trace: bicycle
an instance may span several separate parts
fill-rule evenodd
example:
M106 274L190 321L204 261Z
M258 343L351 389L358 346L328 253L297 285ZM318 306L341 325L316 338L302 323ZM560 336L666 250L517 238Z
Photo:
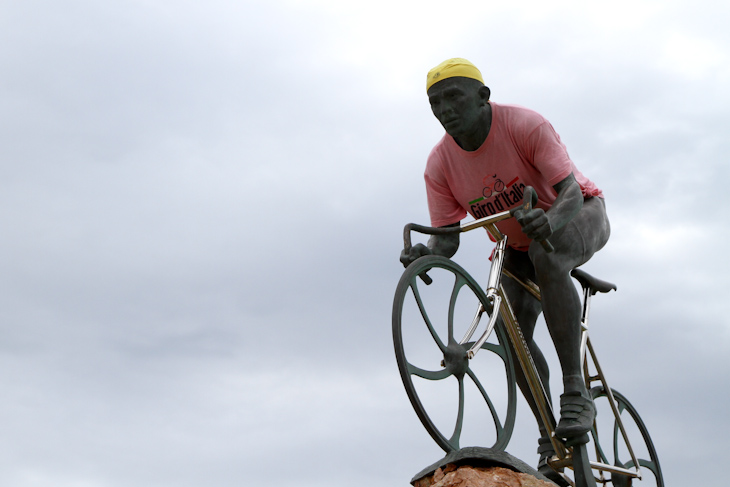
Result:
M568 483L579 487L610 483L615 487L630 486L635 479L643 486L663 487L664 483L657 454L646 427L636 410L626 398L609 386L588 335L588 321L591 298L596 294L616 290L616 285L598 279L577 268L570 273L582 286L581 360L586 387L594 399L597 415L585 444L568 444L555 435L556 418L521 331L501 283L503 275L516 280L536 298L541 299L537 284L519 279L502 266L508 238L496 228L496 223L513 217L509 210L456 226L437 228L413 224L404 227L404 248L411 248L411 231L432 235L466 232L484 227L496 242L485 291L461 266L446 257L431 255L421 256L405 270L396 289L393 308L393 334L396 359L408 397L424 427L439 446L447 453L461 449L460 438L465 431L466 405L487 409L492 420L487 437L492 449L505 450L514 430L516 411L515 365L508 347L512 348L539 410L539 422L546 430L555 453L547 462ZM456 417L453 423L453 412L438 408L429 416L423 402L435 404L447 397L443 393L431 391L425 385L445 381L454 376L458 383ZM440 312L433 314L442 321L431 320L434 304L424 299L425 295L448 297ZM446 294L429 291L434 279L428 274L437 274ZM476 372L481 361L488 363L491 371L486 379L480 379ZM484 315L489 317L486 327L478 339L472 340ZM476 398L476 402L465 393L469 383ZM566 468L573 469L573 480L565 472ZM462 298L465 294L468 308L465 313ZM478 421L484 417L477 414L469 417ZM606 438L610 438L610 448L604 448ZM430 286L420 287L419 279ZM473 360L480 351L480 361ZM499 374L492 373L496 365Z

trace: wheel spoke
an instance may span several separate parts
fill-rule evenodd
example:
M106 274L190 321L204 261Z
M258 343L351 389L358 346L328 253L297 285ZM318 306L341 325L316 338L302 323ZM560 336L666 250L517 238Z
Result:
M619 451L619 442L620 430L618 420L615 420L614 423L613 441L614 453L614 458L619 461L620 454ZM619 411L619 415L620 413L622 411Z
M410 363L407 363L408 370L409 374L414 375L429 380L441 380L450 376L452 374L446 369L435 371L430 371L417 367Z
M427 313L419 292L417 282L415 277L410 283L410 287L416 300L418 307L423 318L432 337L441 351L444 352L446 349L446 347L436 332Z
M614 447L614 457L617 461L620 456L619 451L619 447L620 443L619 438L623 439L619 423L619 419L617 418L614 423L614 437L613 441ZM625 404L618 401L615 401L619 417L620 419L621 415L625 409ZM632 460L628 461L633 464ZM608 396L605 397L610 400Z
M596 452L599 458L602 463L609 463L608 458L604 452L602 447L601 447L599 438L597 430L594 425L591 431L592 433L593 439L595 446Z
M459 442L463 424L464 414L464 405L465 401L464 392L464 382L463 377L458 378L459 388L459 402L458 413L454 431L450 439L448 441L457 451L460 447Z
M496 354L505 362L508 360L506 358L507 354L506 348L501 345L486 342L488 343L482 345L481 349L488 350Z
M467 373L473 381L477 387L488 406L492 416L497 433L497 438L501 437L502 433L504 429L498 413L494 405L486 391L483 387L481 383L472 370L467 368Z
M454 341L454 315L456 303L459 292L461 288L466 282L463 276L457 275L454 277L456 277L452 291L449 304L448 317L448 338L449 342Z
M648 469L654 474L655 478L659 478L659 470L658 465L654 462L648 460L640 459L638 459L640 467L643 467Z

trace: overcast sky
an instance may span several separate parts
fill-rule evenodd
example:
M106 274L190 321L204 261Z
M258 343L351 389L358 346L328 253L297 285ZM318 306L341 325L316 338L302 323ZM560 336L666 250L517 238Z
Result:
M730 326L725 286L729 270L727 201L730 114L730 7L727 2L682 0L473 2L296 0L230 1L0 0L0 485L9 487L406 486L412 475L444 455L419 423L400 382L391 339L391 299L402 268L398 260L404 223L429 223L422 175L427 153L443 134L425 97L425 72L448 57L465 57L481 68L494 101L529 106L551 120L579 168L604 190L613 231L609 244L585 268L590 272L618 284L619 292L594 300L595 341L614 385L639 408L659 451L667 485L725 485L729 393ZM509 453L536 465L537 430L523 403ZM479 269L492 245L483 234L468 234L455 260L470 269Z

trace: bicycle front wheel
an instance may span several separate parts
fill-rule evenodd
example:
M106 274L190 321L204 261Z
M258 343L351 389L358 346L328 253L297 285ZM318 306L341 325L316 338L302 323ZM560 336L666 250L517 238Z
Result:
M619 418L612 412L606 388L601 386L590 389L597 411L596 421L591 433L597 462L637 471L637 462L640 479L618 473L600 473L602 483L610 482L615 487L633 486L648 487L663 487L664 483L657 453L644 423L636 410L624 396L611 388ZM628 441L624 437L619 424L619 419L623 425Z
M467 351L474 343L473 338L462 344L466 331L473 322L480 303L486 311L491 309L486 295L471 276L454 262L444 257L429 255L420 258L406 269L396 289L392 316L395 353L401 377L410 401L423 425L434 440L446 452L459 450L463 443L504 450L509 442L514 426L516 406L516 386L511 355L508 351L507 336L502 325L498 323L492 335L473 359L467 359ZM418 275L426 271L434 281L427 287L420 280ZM489 313L485 313L476 337L486 328Z

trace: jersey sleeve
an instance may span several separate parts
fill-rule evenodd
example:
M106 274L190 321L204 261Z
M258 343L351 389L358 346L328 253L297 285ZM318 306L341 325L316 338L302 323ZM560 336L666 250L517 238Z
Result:
M532 160L534 165L547 181L550 186L554 186L573 173L585 197L604 197L601 189L579 171L569 156L565 146L551 124L545 120L531 133L529 145L533 148Z
M560 139L560 137L549 122L544 121L533 130L528 139L528 145L530 148L530 159L536 168L551 186L553 186L569 176L574 166L568 154L567 149Z

